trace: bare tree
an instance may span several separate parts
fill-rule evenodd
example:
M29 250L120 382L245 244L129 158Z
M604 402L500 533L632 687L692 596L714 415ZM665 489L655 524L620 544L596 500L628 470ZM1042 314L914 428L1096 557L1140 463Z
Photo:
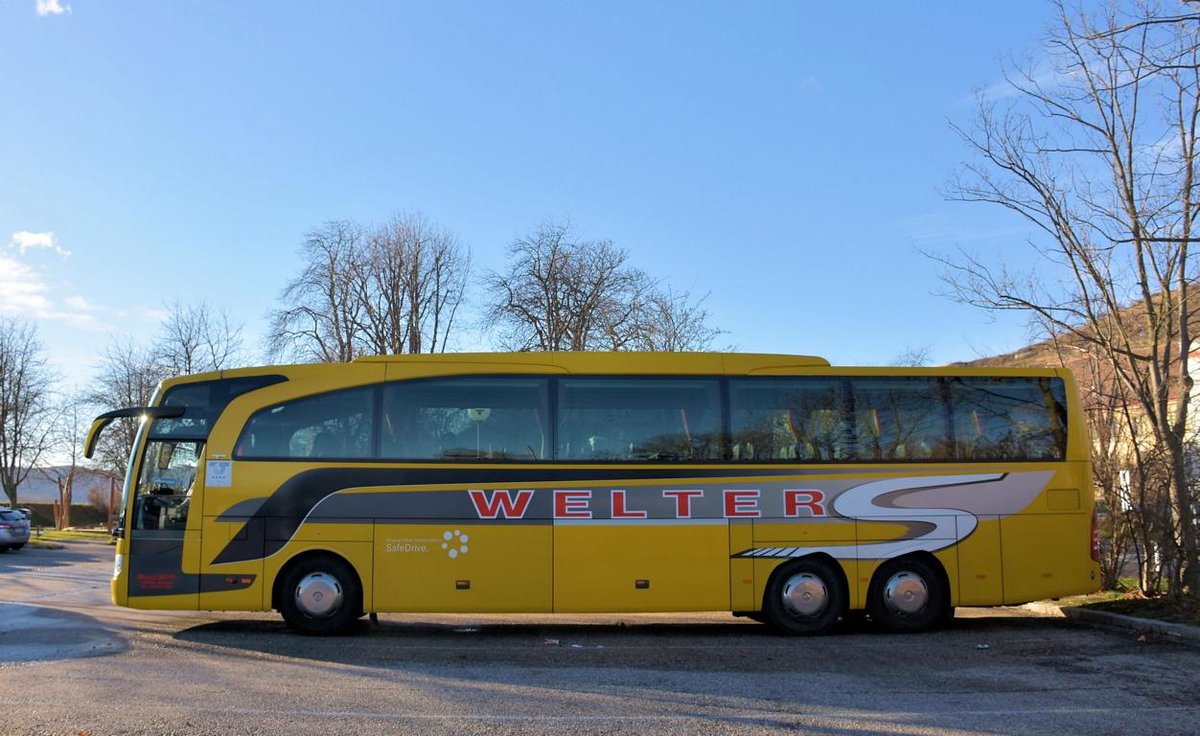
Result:
M49 368L35 325L12 318L1 318L0 323L0 482L11 505L17 506L18 489L52 446L55 416L52 389L56 377Z
M214 310L205 300L193 305L175 301L170 307L154 346L156 358L166 375L186 375L229 368L242 361L242 326L233 322L224 310Z
M693 301L688 292L677 292L668 287L651 289L643 305L643 312L637 316L637 326L631 341L624 347L635 350L672 352L712 350L713 342L722 331L708 324L709 315L703 304L708 295Z
M388 223L375 229L369 236L359 271L362 277L352 285L361 308L355 336L364 351L377 354L432 353L445 351L458 309L462 302L470 269L470 257L451 233L434 225L420 213L396 214Z
M300 274L287 284L280 297L284 307L272 313L267 349L273 356L304 361L321 362L349 361L361 354L355 339L362 316L362 303L355 295L355 284L365 279L362 273L362 253L366 239L365 229L356 223L343 220L326 222L322 227L309 232L301 249L304 266Z
M612 350L667 350L704 349L720 331L708 327L701 300L693 303L687 293L663 289L643 271L628 264L628 253L608 241L588 241L575 239L569 225L546 222L530 235L516 240L509 248L509 263L504 273L490 273L484 281L490 295L484 324L499 330L495 341L504 349L558 351Z
M107 517L111 518L112 514L111 502L112 500L108 484L100 485L93 484L88 487L87 496L88 504Z
M55 514L56 527L63 528L69 524L70 504L83 450L82 445L90 413L86 400L77 391L64 396L56 410L50 438L50 450L65 460L64 464L37 467L38 474L58 485L59 499Z
M301 251L306 266L287 286L281 296L285 306L273 313L268 349L273 356L320 362L349 361L360 355L435 352L445 351L469 277L470 257L451 233L434 225L419 213L397 215L385 225L373 229L350 221L333 221L310 233Z
M531 235L518 239L509 248L510 261L506 273L490 273L485 282L492 297L486 313L486 324L502 329L498 341L504 348L515 350L579 351L598 348L607 337L608 342L618 342L621 320L642 285L642 275L624 267L628 255L608 241L578 241L573 239L569 225L545 222ZM610 302L623 302L626 306L613 306Z
M931 356L931 346L927 345L915 346L908 345L890 361L889 365L899 367L920 367L929 365Z
M1187 435L1192 385L1189 363L1196 306L1192 294L1198 271L1190 250L1197 211L1196 150L1200 102L1200 20L1196 15L1166 16L1154 5L1137 5L1126 11L1112 5L1098 17L1072 11L1060 2L1058 24L1046 47L1054 69L1012 68L1005 71L1013 95L996 101L981 93L974 127L957 130L976 155L950 188L952 198L998 205L1024 218L1037 233L1029 242L1041 263L1029 272L1018 272L963 251L955 258L940 258L947 268L944 275L957 299L990 310L1017 310L1027 313L1049 334L1072 338L1098 357L1146 424L1154 444L1142 461L1162 460L1171 516L1170 531L1163 543L1170 558L1168 588L1172 594L1200 590L1194 503L1188 481Z
M148 405L159 383L168 375L154 353L138 345L130 338L116 338L105 350L99 373L91 386L85 393L85 399L98 412L125 407ZM138 425L137 418L117 419L101 436L95 453L101 465L119 477L123 476L135 441Z

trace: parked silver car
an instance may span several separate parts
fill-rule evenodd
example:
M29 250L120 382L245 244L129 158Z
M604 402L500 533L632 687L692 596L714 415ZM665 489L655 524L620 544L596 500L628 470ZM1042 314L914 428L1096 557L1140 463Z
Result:
M30 540L30 521L20 509L0 508L0 553L21 548Z

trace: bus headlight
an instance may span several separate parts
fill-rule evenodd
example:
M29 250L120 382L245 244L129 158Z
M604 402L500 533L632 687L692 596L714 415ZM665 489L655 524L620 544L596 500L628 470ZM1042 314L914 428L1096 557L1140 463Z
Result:
M116 554L115 557L113 573L113 580L117 579L122 573L124 561L124 554Z

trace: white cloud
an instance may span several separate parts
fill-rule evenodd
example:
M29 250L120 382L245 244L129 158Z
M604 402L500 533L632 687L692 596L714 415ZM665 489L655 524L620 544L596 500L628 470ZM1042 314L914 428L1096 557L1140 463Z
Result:
M1032 228L1026 225L984 226L961 222L958 218L952 217L944 213L923 213L905 217L896 223L897 229L906 234L910 240L919 245L956 243L960 244L992 241L1023 240L1031 234Z
M1024 97L1023 89L1035 90L1045 94L1051 94L1079 83L1080 73L1074 68L1058 68L1051 59L1039 59L1026 62L1022 65L1011 64L1007 66L1002 77L974 90L971 95L961 101L969 104L988 103L997 103Z
M50 15L60 15L71 12L71 5L62 5L59 0L36 0L36 10L38 15L44 17Z
M58 321L98 330L97 308L79 296L60 296L61 286L50 282L45 271L21 259L28 251L50 249L65 257L70 254L58 246L52 233L34 233L23 231L14 233L7 252L0 251L0 315L10 315Z
M40 275L27 265L13 258L0 256L0 314L10 314L39 315L51 310L51 301L45 294L50 290Z
M79 311L91 311L96 308L83 297L79 296L72 296L64 299L64 305L71 309Z
M53 232L42 232L38 233L27 231L18 231L13 234L9 246L18 249L23 256L30 249L41 248L52 250L65 259L71 255L70 251L63 248L58 244Z

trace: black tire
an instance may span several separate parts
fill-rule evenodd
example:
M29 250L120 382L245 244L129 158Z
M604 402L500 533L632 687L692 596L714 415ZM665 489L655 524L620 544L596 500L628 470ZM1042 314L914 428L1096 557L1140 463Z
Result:
M323 555L303 559L289 568L281 580L277 600L278 609L287 624L302 634L322 636L344 633L358 618L362 609L362 593L358 579L352 568L340 558Z
M9 548L8 546L0 546L0 554L7 552Z
M879 568L874 576L868 598L868 609L873 620L885 630L895 633L910 633L928 630L946 621L948 606L948 593L943 584L941 572L932 564L918 557L910 557L888 561Z
M794 635L817 635L827 633L836 623L847 607L848 595L846 583L840 571L834 563L819 557L810 557L783 564L772 574L764 593L762 614L768 623L779 632Z
M10 548L15 551L20 549L25 546L25 543L19 543L21 544L16 544L11 546Z

